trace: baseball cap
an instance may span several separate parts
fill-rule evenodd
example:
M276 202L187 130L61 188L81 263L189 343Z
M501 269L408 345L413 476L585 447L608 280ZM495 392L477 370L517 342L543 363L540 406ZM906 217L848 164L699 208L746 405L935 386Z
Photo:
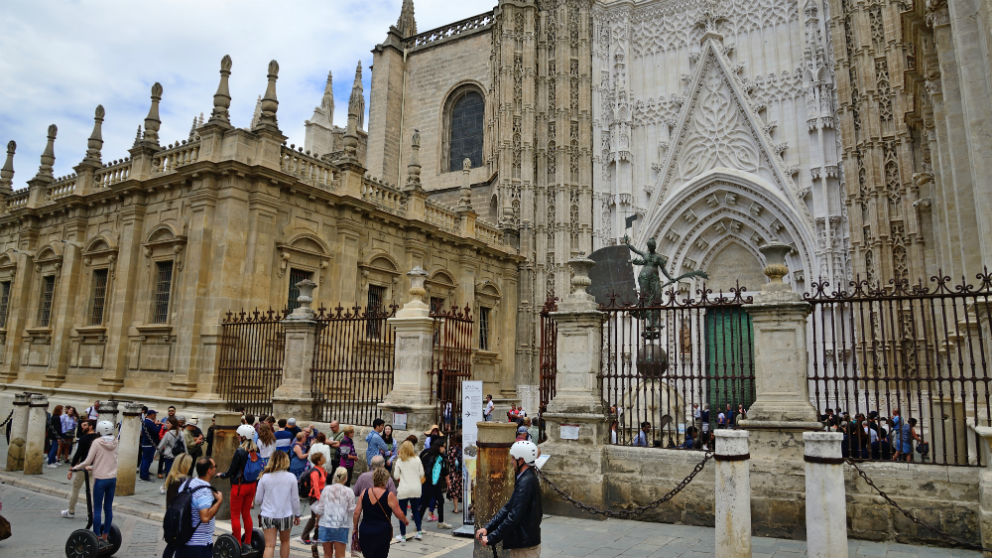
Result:
M517 430L517 433L527 433L530 431L524 426L519 426Z
M287 424L290 425L296 425L296 419L294 418L290 418L287 420Z
M148 409L145 414L148 415L153 415L157 414L157 411L152 409Z
M183 415L176 415L175 417L177 421L182 422L186 422L186 417Z
M187 425L197 425L198 423L198 417L194 415L195 416L191 416L189 420L187 421Z

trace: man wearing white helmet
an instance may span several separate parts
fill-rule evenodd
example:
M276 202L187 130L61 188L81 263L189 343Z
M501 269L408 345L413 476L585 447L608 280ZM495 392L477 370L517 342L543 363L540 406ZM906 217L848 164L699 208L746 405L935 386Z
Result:
M510 449L510 457L516 469L516 477L514 489L509 501L498 511L485 527L478 530L476 536L484 546L502 541L511 558L540 558L540 523L543 516L540 485L534 468L539 452L537 445L525 439L514 443Z

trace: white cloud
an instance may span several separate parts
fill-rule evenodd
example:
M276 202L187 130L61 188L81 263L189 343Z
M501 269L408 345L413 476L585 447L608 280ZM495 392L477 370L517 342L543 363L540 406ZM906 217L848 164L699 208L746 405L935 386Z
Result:
M0 22L0 77L0 145L13 138L17 143L15 188L21 188L36 172L49 123L58 124L59 131L55 146L57 176L69 174L84 154L96 104L105 106L103 160L124 158L148 110L151 85L158 80L163 86L160 139L163 145L187 137L194 114L209 115L217 83L220 57L229 53L233 60L231 83L231 116L234 126L248 127L257 97L265 90L267 62L277 59L281 69L277 86L279 124L290 143L303 144L303 124L320 100L328 70L334 71L336 123L343 126L356 62L361 59L367 97L372 50L399 16L401 0L316 0L281 2L258 0L172 0L166 1L102 0L96 1L6 0ZM425 30L491 9L496 0L414 0L418 29Z

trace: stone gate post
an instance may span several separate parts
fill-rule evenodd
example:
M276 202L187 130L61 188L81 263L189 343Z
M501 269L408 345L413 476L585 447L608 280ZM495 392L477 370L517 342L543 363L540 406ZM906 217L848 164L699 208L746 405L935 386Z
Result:
M426 295L425 282L428 273L418 266L406 274L410 279L410 300L387 322L395 329L395 363L393 389L379 405L387 422L397 423L394 417L396 413L406 413L406 430L413 432L422 432L437 420L436 411L431 402L431 377L429 373L432 364L434 321L431 317L429 308L424 299Z
M752 557L751 508L751 494L749 464L748 432L743 430L724 430L715 430L715 533L716 537L715 546L716 556L730 558L748 558Z
M227 471L229 467L234 454L239 444L239 439L236 430L241 423L241 414L234 412L223 411L215 413L215 423L214 439L212 449L212 457L219 472ZM213 485L225 495L217 513L217 517L224 518L230 518L230 479L214 479Z
M29 403L29 419L25 447L23 472L27 475L41 474L45 458L44 445L47 422L47 412L48 401L46 395L32 394Z
M602 331L605 314L597 310L596 299L585 290L591 283L589 272L596 262L581 256L568 262L572 272L572 292L558 305L558 311L552 314L557 323L557 371L556 394L543 415L548 441L541 445L541 451L552 456L543 469L552 478L565 479L585 503L598 507L605 507L604 469L606 464L605 447L609 437L608 415L603 400L600 380ZM545 509L553 513L563 513L567 510L571 516L577 512L545 486L544 495Z
M6 469L8 471L18 471L22 470L24 466L25 446L28 429L28 421L30 397L27 393L15 394L15 398L13 403L14 411L12 418L11 435L8 451Z
M98 411L98 421L110 421L116 428L118 421L118 401L114 400L104 400L100 402L100 407Z
M978 426L974 430L981 437L980 450L986 466L979 470L979 516L982 547L992 548L992 427ZM992 552L986 552L982 554L987 558L992 558Z
M515 469L509 458L509 450L515 440L516 424L507 422L478 422L478 452L475 487L473 494L473 503L475 511L475 530L484 527L509 499L513 491L515 482ZM473 558L489 558L492 554L490 549L483 547L479 541L475 541ZM499 545L496 550L503 550Z
M755 401L747 411L747 419L740 422L741 426L749 431L753 467L751 473L753 519L763 527L762 533L773 536L794 537L802 527L796 524L796 518L804 518L804 499L805 489L802 432L822 429L815 410L809 400L808 373L807 317L812 307L781 280L788 272L784 257L792 248L787 244L770 243L758 248L766 257L765 274L770 280L756 296L753 304L745 305L744 310L752 317L754 351Z
M841 449L844 434L831 432L805 432L803 436L805 447L804 457L805 463L807 554L810 558L848 558L847 528L847 510L845 492L845 482Z
M311 380L313 357L315 349L317 326L316 315L311 307L313 291L317 284L308 279L296 283L300 293L297 300L300 304L282 323L285 335L283 375L281 383L273 394L273 414L279 417L294 417L300 420L315 420Z
M138 459L142 421L141 417L142 407L140 403L128 402L124 406L120 432L118 463L123 464L137 463ZM134 494L136 471L134 467L126 466L118 466L116 494L122 496Z

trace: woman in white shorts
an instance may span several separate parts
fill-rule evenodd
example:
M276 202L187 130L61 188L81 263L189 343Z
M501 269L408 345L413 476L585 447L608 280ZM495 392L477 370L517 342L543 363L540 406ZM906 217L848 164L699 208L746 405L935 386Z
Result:
M318 526L318 540L323 544L324 558L344 558L347 544L350 540L349 529L356 504L356 498L352 490L346 486L348 471L343 467L338 467L334 472L333 481L325 486L318 501L311 506L312 513L320 515Z
M259 480L255 496L255 503L260 509L259 515L260 523L265 539L263 558L273 558L277 534L280 542L280 558L289 558L291 528L300 523L300 503L296 476L288 471L289 465L289 456L284 452L276 451L272 455Z

